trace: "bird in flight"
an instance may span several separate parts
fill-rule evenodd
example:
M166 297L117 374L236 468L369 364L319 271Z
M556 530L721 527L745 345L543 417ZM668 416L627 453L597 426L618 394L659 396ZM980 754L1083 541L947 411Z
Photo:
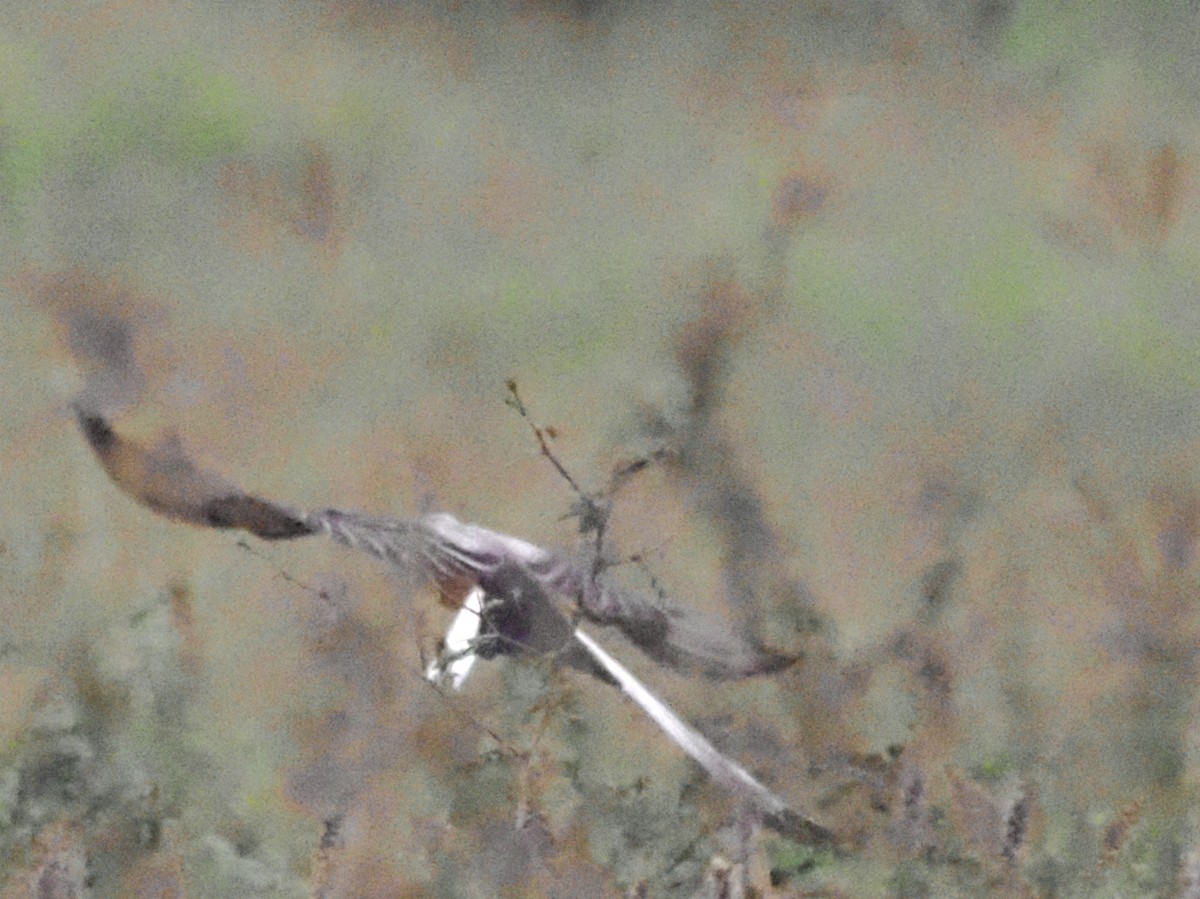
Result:
M460 521L444 512L412 518L374 516L331 508L307 513L250 494L221 477L196 467L174 435L147 446L121 437L103 415L76 402L75 412L79 427L103 468L122 490L153 510L172 519L215 528L244 530L265 540L286 540L322 535L383 560L403 573L434 584L443 594L467 597L457 623L476 621L473 634L450 643L460 657L430 669L434 678L466 657L552 652L556 659L619 686L675 743L702 766L716 782L737 795L769 827L805 843L830 845L834 835L812 818L794 811L785 801L717 749L637 679L549 598L553 595L574 598L579 619L619 630L646 654L664 664L716 678L736 678L775 672L794 660L770 652L695 615L596 580L586 566L521 539ZM462 666L450 675L458 686L465 675Z
M446 642L450 655L430 666L429 677L460 687L474 659L505 655L543 654L619 687L683 750L767 826L803 843L833 845L834 835L816 821L794 809L734 761L723 754L648 689L582 628L585 623L616 629L651 659L675 669L717 679L735 679L778 672L797 659L767 650L752 639L696 613L606 581L593 560L571 556L440 513L409 517L378 516L331 508L307 512L249 493L224 477L198 467L173 433L148 442L120 434L108 409L137 400L144 384L132 352L132 326L121 312L122 294L104 298L117 312L96 310L92 284L72 275L35 286L66 325L67 344L84 374L84 386L71 406L86 444L117 487L151 510L170 519L210 528L242 530L269 542L323 536L376 557L414 583L427 583L463 606Z
M215 528L244 530L264 540L289 540L322 534L343 545L369 553L416 580L433 584L444 596L462 598L472 585L484 588L511 579L517 567L544 593L574 599L580 619L617 629L651 658L674 668L717 678L735 678L771 673L791 665L796 659L766 650L722 625L637 592L618 588L595 576L589 565L515 537L461 522L445 512L411 518L378 516L329 508L307 513L247 493L227 479L196 467L174 434L148 446L120 436L105 416L76 402L75 412L82 434L113 481L130 496L167 518Z

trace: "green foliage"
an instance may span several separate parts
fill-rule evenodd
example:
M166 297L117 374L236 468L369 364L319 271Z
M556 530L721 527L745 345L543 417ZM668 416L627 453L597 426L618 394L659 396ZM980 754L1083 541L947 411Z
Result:
M840 243L839 237L831 232L801 239L793 248L791 272L796 302L810 324L846 342L874 364L884 365L896 361L910 345L911 330L914 326L914 297L897 295L883 278L872 278L868 265L877 262L877 247L859 247L857 254ZM865 264L856 264L856 254Z
M1153 284L1146 284L1147 294L1121 311L1118 315L1101 317L1096 324L1097 337L1107 345L1115 348L1126 370L1139 381L1151 383L1162 381L1180 388L1195 388L1200 380L1200 367L1195 363L1200 352L1200 340L1186 330L1174 328L1156 307L1160 306L1159 298L1152 293Z
M766 850L770 868L770 875L773 883L782 884L794 877L834 866L836 860L833 852L804 845L781 839L773 839L768 842Z
M1071 302L1065 288L1063 268L1058 255L1043 241L1025 231L1004 230L997 234L985 236L981 242L984 248L972 261L966 274L962 308L996 350L1011 353L1022 338L1023 329L1036 315L1063 311L1063 304Z
M975 766L974 773L979 780L996 782L1011 774L1014 767L1014 759L1010 753L1006 751L987 758Z
M0 40L0 214L11 223L18 218L26 202L40 184L46 167L51 131L36 79L37 65L28 48Z
M1096 59L1104 53L1105 47L1098 34L1107 14L1112 12L1111 4L1072 0L1068 2L1053 0L1038 0L1017 5L1015 19L1007 30L1003 44L1004 52L1018 63L1028 66L1055 64L1060 66L1064 59L1079 62Z
M170 64L142 73L138 78L98 88L83 110L81 131L75 140L92 164L103 169L139 155L148 155L156 160L186 170L248 149L252 143L258 114L254 102L232 76L211 69L195 56L185 55Z

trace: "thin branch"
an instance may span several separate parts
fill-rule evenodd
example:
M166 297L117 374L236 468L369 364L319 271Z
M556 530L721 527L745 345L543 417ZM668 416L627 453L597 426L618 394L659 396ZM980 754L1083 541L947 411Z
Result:
M299 579L280 566L272 559L265 554L257 550L248 543L245 538L239 537L235 543L237 548L262 561L271 567L277 577L286 582L298 587L308 593L324 601L328 601L330 597L327 591L321 588L317 588Z
M522 418L527 422L539 444L541 454L549 460L559 474L571 487L581 500L589 501L593 498L580 486L550 448L549 440L557 436L554 428L539 426L533 421L524 403L520 397L516 380L510 378L506 383L509 395L506 399L506 404L515 409Z

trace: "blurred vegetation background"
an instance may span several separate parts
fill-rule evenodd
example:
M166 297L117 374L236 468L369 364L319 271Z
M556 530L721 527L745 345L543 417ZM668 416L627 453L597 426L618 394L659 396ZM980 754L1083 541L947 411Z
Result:
M118 0L4 5L0 20L0 492L0 896L739 896L854 896L1200 896L1200 695L1196 683L1200 293L1200 11L1194 3L909 0L903 3L371 2L207 3ZM117 425L135 435L174 429L197 457L251 489L307 508L333 504L388 514L437 509L554 547L576 541L570 494L503 397L510 376L578 479L599 490L616 464L664 446L674 451L615 496L614 551L646 560L614 574L755 629L767 644L805 659L783 675L715 686L675 675L610 639L614 651L722 747L841 837L839 852L817 852L759 832L613 690L529 663L491 663L460 697L439 695L419 675L450 614L428 596L407 596L371 561L319 544L269 547L162 521L115 491L77 434L67 404L82 382L62 321L73 314L115 315L136 327L137 396L124 396Z

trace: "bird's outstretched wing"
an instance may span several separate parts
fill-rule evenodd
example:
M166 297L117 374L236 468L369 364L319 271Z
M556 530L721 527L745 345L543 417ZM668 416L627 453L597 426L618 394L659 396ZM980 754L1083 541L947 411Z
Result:
M76 403L74 410L82 433L106 472L123 491L155 511L169 518L210 527L243 529L266 540L288 539L317 533L304 516L284 506L248 494L219 476L198 468L187 455L177 437L170 435L149 446L121 437L103 415Z
M147 446L120 436L101 413L76 405L76 418L87 442L112 480L126 493L163 516L203 526L242 529L269 541L321 534L349 547L369 552L410 576L414 574L446 591L470 584L498 602L493 607L481 606L482 636L494 641L479 654L546 654L619 687L656 723L665 734L772 829L803 842L828 845L834 836L813 820L791 809L786 802L712 745L589 636L550 598L554 595L575 600L581 618L616 627L652 658L675 667L692 668L714 677L741 677L776 670L792 660L762 651L745 640L696 617L590 579L585 566L523 540L437 514L410 519L373 516L331 509L305 514L245 492L232 483L195 465L174 436Z
M591 566L514 537L460 521L443 513L411 518L376 516L330 508L306 514L250 494L230 482L195 465L174 436L147 446L120 436L100 412L76 406L77 420L87 441L114 482L129 495L168 518L210 527L243 529L263 539L276 540L323 534L344 545L368 552L412 578L435 585L447 595L461 598L470 586L479 585L511 565L518 565L548 594L574 601L580 616L599 625L615 627L651 658L665 665L718 678L736 678L775 672L793 663L796 658L767 651L729 627L682 608L667 605L647 595L619 588L591 575Z
M622 589L591 576L589 566L517 538L459 521L449 514L440 513L413 519L380 517L330 509L310 514L309 523L342 544L364 550L409 572L415 569L447 591L462 583L478 584L510 565L517 564L547 593L572 599L582 617L599 625L615 627L650 657L675 669L696 671L713 678L736 678L776 672L794 663L797 658L767 651L728 626L638 592Z

